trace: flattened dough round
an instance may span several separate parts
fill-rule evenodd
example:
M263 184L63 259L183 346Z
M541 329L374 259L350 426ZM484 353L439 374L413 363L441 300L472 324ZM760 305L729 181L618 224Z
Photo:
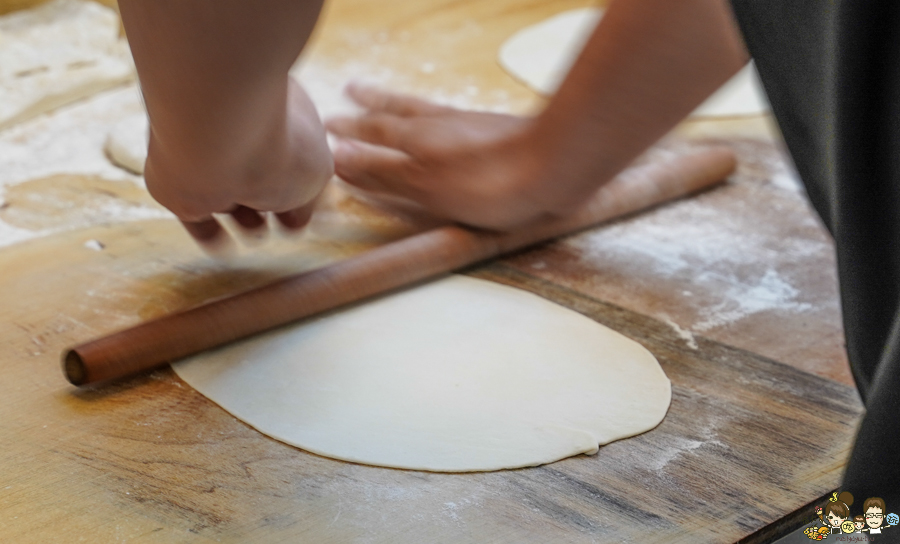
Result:
M548 96L554 94L564 79L578 55L602 17L603 10L599 8L582 8L563 12L520 30L507 39L500 47L498 58L500 65L510 74L536 92Z
M563 12L519 31L504 42L499 51L498 61L506 71L536 92L548 96L554 94L564 79L587 40L602 17L603 10L599 8L582 8ZM691 114L696 117L725 117L755 115L768 112L769 105L754 64L751 62L727 82Z
M522 290L462 276L452 276L177 363L172 367L184 381L243 421L275 439L327 457L380 466L447 472L482 471L539 465L581 453L596 453L599 445L650 430L662 420L670 405L671 385L654 357L641 345L577 313Z
M119 19L115 11L97 3L84 0L54 0L29 9L17 11L0 17L0 130L122 84L134 78L133 65L127 44L119 36Z
M128 116L114 125L107 138L105 145L105 150L109 158L114 164L139 175L143 173L148 151L149 139L149 123L146 113L141 112Z

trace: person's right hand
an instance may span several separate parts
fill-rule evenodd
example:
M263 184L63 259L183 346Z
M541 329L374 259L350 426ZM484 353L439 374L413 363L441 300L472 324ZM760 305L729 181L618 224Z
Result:
M230 214L242 230L251 235L264 233L267 225L263 212L271 212L286 229L300 229L308 222L317 197L333 173L333 161L325 139L325 132L312 103L300 85L288 77L284 108L276 108L270 119L259 119L255 132L223 135L220 145L209 146L208 142L195 146L182 142L172 142L155 136L151 125L150 145L145 170L145 179L151 195L180 219L190 234L204 246L214 246L227 241L223 227L212 214Z
M228 239L213 213L231 213L242 230L260 233L265 230L264 212L274 212L283 225L298 229L308 219L312 203L332 174L333 164L320 120L305 91L288 75L316 24L323 0L288 0L195 2L176 0L118 0L118 4L139 79L150 122L150 142L144 176L152 196L178 216L193 236L206 245Z

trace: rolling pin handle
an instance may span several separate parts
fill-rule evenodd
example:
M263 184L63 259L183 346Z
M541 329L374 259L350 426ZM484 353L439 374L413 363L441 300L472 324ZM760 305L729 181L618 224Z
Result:
M64 353L62 364L64 373L69 382L76 386L80 386L87 383L87 369L83 360L76 350L70 349Z

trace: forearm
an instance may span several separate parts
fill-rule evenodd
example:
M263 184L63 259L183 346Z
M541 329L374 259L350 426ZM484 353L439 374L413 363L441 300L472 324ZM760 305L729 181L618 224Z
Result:
M564 211L578 204L588 194L627 166L633 159L665 134L748 61L748 56L726 0L617 0L612 3L553 100L534 123L534 134L539 146L556 167L558 177L566 186L560 186L551 179L538 191L554 211Z
M356 186L376 192L394 194L418 202L437 215L479 227L508 230L542 218L569 213L675 125L748 61L748 57L725 0L617 0L611 5L562 86L546 109L534 119L456 110L370 88L351 87L350 95L367 111L359 117L331 119L329 130L344 140L334 153L338 175Z
M321 0L265 0L250 2L239 0L120 0L120 8L142 85L142 90L151 120L154 142L167 157L188 159L194 163L240 157L265 140L268 132L284 129L288 70L299 54L312 30L321 7Z

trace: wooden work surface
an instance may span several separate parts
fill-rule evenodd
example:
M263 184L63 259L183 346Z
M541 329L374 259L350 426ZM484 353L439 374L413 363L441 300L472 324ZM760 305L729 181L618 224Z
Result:
M0 250L0 356L5 374L0 390L0 536L12 542L722 542L765 542L838 484L861 410L844 359L831 243L808 208L764 118L685 122L665 145L676 148L688 141L727 142L737 150L742 165L727 185L654 211L475 268L467 273L526 289L584 314L642 343L657 357L673 384L673 404L664 422L651 432L603 447L596 456L579 456L539 468L457 475L381 469L325 459L265 438L203 398L166 369L116 385L78 391L63 380L58 359L63 347L223 294L240 291L288 273L321 265L425 228L427 220L384 212L333 187L306 235L298 239L273 239L222 263L202 255L172 219L122 221L111 210L158 210L127 174L42 171L3 190L0 222L43 235ZM524 112L540 103L496 66L493 53L513 30L580 2L395 2L389 10L368 0L332 1L308 58L308 77L363 73L387 84L458 103ZM118 102L116 108L80 105L54 115L116 117L129 109ZM34 140L61 123L50 118L0 137Z

